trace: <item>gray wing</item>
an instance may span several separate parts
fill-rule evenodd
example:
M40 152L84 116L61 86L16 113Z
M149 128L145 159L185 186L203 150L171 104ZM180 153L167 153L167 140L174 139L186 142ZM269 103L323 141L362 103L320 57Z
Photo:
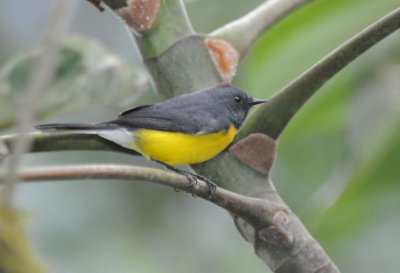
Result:
M199 134L214 133L229 128L231 123L228 118L228 115L224 113L225 106L214 105L204 102L198 102L194 103L190 101L176 103L172 100L150 105L139 106L121 113L117 119L107 122L108 123L117 124L133 128L142 128L191 134Z

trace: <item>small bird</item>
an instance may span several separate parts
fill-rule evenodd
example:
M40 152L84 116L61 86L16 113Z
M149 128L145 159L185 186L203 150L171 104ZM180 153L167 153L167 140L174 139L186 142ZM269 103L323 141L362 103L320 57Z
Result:
M58 130L73 130L91 134L96 134L103 138L129 149L135 150L150 160L156 161L171 170L189 177L190 190L199 178L210 185L210 199L217 186L211 181L205 177L178 169L172 166L199 163L211 159L227 147L244 121L250 108L254 105L266 102L267 101L253 98L240 89L228 84L221 84L208 89L171 98L164 101L152 104L138 106L123 112L115 119L109 121L91 124L78 123L54 124L43 124L35 127L41 131Z

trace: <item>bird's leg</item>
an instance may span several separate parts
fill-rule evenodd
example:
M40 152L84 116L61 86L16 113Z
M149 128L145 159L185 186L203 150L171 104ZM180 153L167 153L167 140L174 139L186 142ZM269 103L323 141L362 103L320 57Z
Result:
M191 192L194 185L197 184L197 180L192 174L176 168L163 162L156 160L152 160L162 165L167 169L175 172L182 175L186 176L189 180L190 183L187 190ZM175 189L174 187L175 191L178 191ZM191 175L188 175L189 174Z
M188 191L192 192L193 187L196 183L197 185L197 180L201 180L205 182L209 185L210 191L210 193L208 199L211 199L213 194L216 190L217 185L211 181L211 180L206 177L196 174L182 170L176 168L163 162L157 160L153 160L170 170L182 175L186 176L189 180L190 183L188 187Z

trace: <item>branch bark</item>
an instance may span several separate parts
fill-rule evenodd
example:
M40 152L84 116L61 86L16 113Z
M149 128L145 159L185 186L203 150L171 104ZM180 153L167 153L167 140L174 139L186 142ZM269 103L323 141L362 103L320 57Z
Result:
M301 6L314 0L269 0L259 6L255 9L244 16L221 27L210 33L209 36L215 38L222 39L230 43L238 52L242 58L245 54L260 36L269 28L289 13L297 9Z
M185 191L187 191L190 183L186 176L169 171L151 168L126 165L113 165L109 164L105 165L97 164L95 165L85 165L50 167L40 167L23 169L18 174L18 178L24 181L42 181L92 179L110 179L129 180L148 181L168 186ZM267 227L271 225L273 216L279 211L288 212L286 208L281 207L271 201L242 195L218 187L209 200L209 187L205 182L201 180L188 191L195 195L211 202L227 210L232 213L245 219L254 226ZM6 177L6 174L0 172L0 181Z

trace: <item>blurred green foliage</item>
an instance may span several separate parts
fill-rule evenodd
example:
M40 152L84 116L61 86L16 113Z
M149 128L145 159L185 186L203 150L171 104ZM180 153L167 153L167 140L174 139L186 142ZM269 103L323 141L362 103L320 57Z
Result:
M63 41L59 64L51 83L43 93L40 103L38 118L42 119L54 117L91 108L119 104L123 101L133 101L149 89L148 82L143 71L135 70L128 68L125 63L107 50L95 40L76 37L71 37ZM21 95L25 90L31 72L39 55L44 53L39 49L21 53L9 60L0 71L0 129L10 127L14 122L19 110L15 105L20 104Z
M32 250L21 226L21 222L22 216L6 207L2 199L0 198L0 251L0 272L9 272L22 273L26 272L37 273L48 273L43 267L34 255Z
M273 169L272 177L278 190L284 199L297 214L343 272L397 272L399 267L400 241L398 234L400 227L400 125L400 35L396 33L362 56L329 82L310 99L290 123L281 137L277 161ZM250 246L241 239L226 213L203 201L158 186L95 181L83 183L64 183L24 185L21 189L22 198L37 219L33 225L42 251L55 267L66 268L65 272L266 272L265 265L256 258ZM258 98L268 98L333 49L374 21L399 6L398 0L318 0L300 9L283 20L262 36L240 65L234 83ZM112 55L111 62L118 68L106 69L110 55L91 41L81 40L80 50L64 49L57 75L43 99L42 117L53 117L90 107L100 112L103 105L118 103L129 104L131 75L137 75ZM204 0L185 1L196 31L207 32L246 13L263 1L259 0L243 1L231 0L227 10L226 1ZM23 88L33 56L23 53L7 63L0 74L0 90L15 90L11 93L0 92L0 128L15 117L18 94ZM74 163L97 162L133 163L130 156L105 153L64 153L30 157L32 163L40 165L44 162ZM100 24L104 17L99 17L95 25ZM115 93L113 87L123 91Z

